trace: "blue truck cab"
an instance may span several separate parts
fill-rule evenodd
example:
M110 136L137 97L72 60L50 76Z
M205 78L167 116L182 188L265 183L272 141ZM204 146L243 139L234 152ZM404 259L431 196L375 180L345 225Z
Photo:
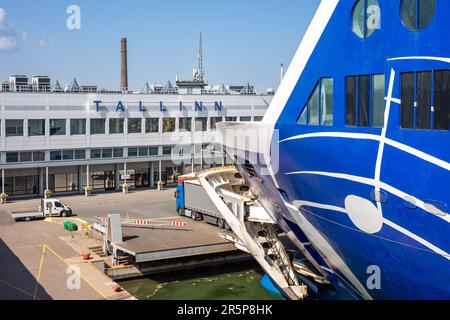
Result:
M184 215L184 212L186 208L185 205L185 201L184 182L188 180L192 180L196 179L195 174L187 174L189 175L185 175L178 177L177 186L174 196L176 200L176 210L179 215Z

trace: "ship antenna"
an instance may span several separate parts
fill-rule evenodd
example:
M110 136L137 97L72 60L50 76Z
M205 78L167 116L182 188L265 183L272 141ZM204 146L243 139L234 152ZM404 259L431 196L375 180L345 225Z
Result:
M203 65L203 56L202 39L202 32L200 32L199 49L199 55L198 60L199 58L198 64L199 80L203 81L204 74Z

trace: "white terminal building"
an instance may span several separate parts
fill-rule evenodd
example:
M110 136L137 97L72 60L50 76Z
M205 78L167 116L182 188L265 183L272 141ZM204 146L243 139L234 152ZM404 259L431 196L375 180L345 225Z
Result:
M35 77L30 82L25 75L11 77L9 82L4 83L0 93L1 121L0 125L1 141L0 159L2 192L14 198L42 196L46 188L56 194L81 193L88 184L95 192L120 190L120 185L126 181L130 188L153 188L159 180L167 184L175 183L177 176L214 165L222 165L225 161L221 146L217 144L216 123L222 121L261 121L272 99L272 93L256 94L251 86L210 86L194 81L177 81L178 85L172 86L169 81L165 86L147 85L139 92L124 90L113 91L101 90L94 86L80 86L75 80L63 89L57 81L50 87L48 77Z

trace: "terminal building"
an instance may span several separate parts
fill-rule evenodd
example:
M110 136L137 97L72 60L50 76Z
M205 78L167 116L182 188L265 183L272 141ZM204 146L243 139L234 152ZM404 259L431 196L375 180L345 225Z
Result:
M209 86L203 80L202 65L196 72L197 77L183 88L185 82L177 81L180 87L169 82L163 86L145 84L141 91L129 91L126 77L122 77L121 89L116 91L99 89L95 86L81 86L75 79L63 89L57 80L50 87L50 78L43 76L35 77L30 81L23 75L11 77L9 82L5 82L0 93L1 120L0 127L1 142L0 159L2 192L12 198L41 197L46 189L56 194L83 193L86 186L92 187L93 192L118 191L125 181L131 188L153 188L159 180L168 185L176 182L176 176L212 166L225 164L221 146L217 144L216 123L223 121L261 121L272 99L272 92L257 94L251 85L235 86ZM127 73L122 62L122 74ZM201 82L201 86L195 86L195 82Z

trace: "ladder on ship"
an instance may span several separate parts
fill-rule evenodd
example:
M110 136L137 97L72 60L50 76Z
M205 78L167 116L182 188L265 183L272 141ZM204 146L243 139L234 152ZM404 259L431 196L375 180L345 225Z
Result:
M276 233L272 224L263 223L262 226L266 236L265 237L266 242L265 243L269 245L267 249L267 257L273 261L277 265L284 276L286 280L290 286L301 286L296 276L291 260L282 243L279 239Z

